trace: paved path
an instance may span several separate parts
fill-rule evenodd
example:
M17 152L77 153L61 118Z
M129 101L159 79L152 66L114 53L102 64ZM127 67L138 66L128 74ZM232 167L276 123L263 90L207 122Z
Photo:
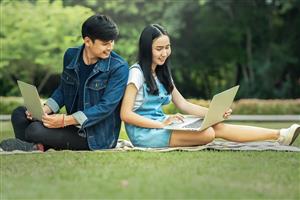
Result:
M10 119L10 115L0 115L0 121L9 121Z
M232 115L228 121L275 121L273 122L280 121L295 121L300 123L300 115ZM10 121L10 115L0 115L0 121Z

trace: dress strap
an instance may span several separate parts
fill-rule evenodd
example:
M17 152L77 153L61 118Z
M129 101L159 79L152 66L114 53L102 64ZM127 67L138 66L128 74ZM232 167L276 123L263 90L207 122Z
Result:
M142 72L142 70L139 64L137 63L134 64L128 69L137 68Z

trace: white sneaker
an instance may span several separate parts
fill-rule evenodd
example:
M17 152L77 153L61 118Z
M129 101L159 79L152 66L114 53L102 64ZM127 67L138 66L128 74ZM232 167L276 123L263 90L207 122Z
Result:
M284 145L292 145L293 143L296 139L300 133L300 125L296 124L294 124L288 128L284 129L281 129L280 131L280 135L278 140L279 144Z

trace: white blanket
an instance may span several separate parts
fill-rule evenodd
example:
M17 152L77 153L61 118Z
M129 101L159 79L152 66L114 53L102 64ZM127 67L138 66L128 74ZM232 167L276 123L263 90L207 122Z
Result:
M257 142L253 142L241 143L216 140L208 144L199 146L187 147L180 147L158 148L148 148L134 147L130 141L119 139L116 148L112 149L100 150L93 151L95 152L100 151L140 151L159 152L182 151L196 151L207 150L230 151L281 151L300 152L300 148L293 146L285 146L281 145L277 142L269 141ZM39 153L43 153L39 151L26 152L24 151L17 151L7 152L0 149L0 154L6 154ZM55 152L55 150L51 149L46 152ZM89 152L87 151L73 151L76 152ZM68 149L63 151L69 151Z

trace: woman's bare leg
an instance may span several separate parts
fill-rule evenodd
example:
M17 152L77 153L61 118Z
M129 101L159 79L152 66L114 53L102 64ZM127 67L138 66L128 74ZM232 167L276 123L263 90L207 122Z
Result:
M174 147L194 146L199 145L203 145L212 142L215 138L215 133L213 128L209 128L205 130L200 132L192 131L174 131L172 132L169 144L169 146Z
M279 130L250 126L240 125L236 125L220 123L215 125L214 124L213 128L215 132L215 138L220 138L231 141L238 142L249 142L254 141L273 140L277 140L279 137Z

